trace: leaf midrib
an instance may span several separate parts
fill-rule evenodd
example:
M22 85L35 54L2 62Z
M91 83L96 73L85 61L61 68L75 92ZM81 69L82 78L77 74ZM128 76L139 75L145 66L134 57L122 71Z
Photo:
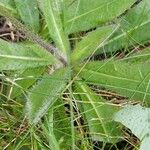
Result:
M57 30L55 30L57 35L58 35L59 40L61 44L63 52L66 52L66 49L63 43L62 36L61 38L60 32L55 19L54 14L52 10L52 8L49 0L49 3L50 9L47 9L48 13L52 16L52 20L55 28Z
M47 59L40 58L32 57L18 56L12 55L4 55L0 54L0 57L5 58L9 58L19 60L24 60L37 61L50 61Z
M112 76L112 75L99 72L98 72L84 68L83 70L85 70L85 72L91 72L91 74L99 74L97 75L107 76L108 77L117 79L122 80L130 81L138 83L142 81L140 81L131 79L123 77ZM91 75L91 76L92 76L93 75ZM145 82L144 81L144 83L145 83Z

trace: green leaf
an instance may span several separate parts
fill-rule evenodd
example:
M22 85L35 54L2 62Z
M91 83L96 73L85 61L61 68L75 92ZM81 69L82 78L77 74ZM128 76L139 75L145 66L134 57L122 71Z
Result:
M123 17L119 20L120 24L120 30L119 30L107 41L103 47L98 50L97 49L97 53L102 53L103 51L108 52L114 52L120 49L130 47L136 45L134 44L138 44L142 45L150 40L150 29L149 31L150 25L150 1L148 0L143 0L145 1L141 1L135 8L130 9L130 11Z
M149 80L150 78L150 70L149 63L141 63L137 64L133 63L129 63L122 61L115 61L107 60L109 61L99 62L92 62L86 65L82 70L79 76L86 80L84 81L86 82L104 87L111 90L115 91L124 96L127 97L132 100L139 100L147 103L150 104L150 88L149 84L150 84ZM80 71L81 68L77 70Z
M8 0L0 0L0 6L8 10L9 10L9 13L10 11L13 15L17 13L15 9L13 8L11 4L12 4L12 1Z
M150 115L150 108L146 108L142 107L139 105L134 106L131 105L127 106L115 114L114 120L121 123L132 131L133 134L138 137L141 141L141 143L140 150L148 150L150 147Z
M115 18L121 14L131 6L136 0L94 0L95 1L87 0L77 0L71 1L73 0L66 0L68 1L64 1L64 26L68 34L80 31L84 31L97 26L98 25L106 22L111 20Z
M52 108L49 109L47 115L45 115L44 120L44 130L47 137L47 140L51 149L59 149L63 150L68 149L71 145L71 137L70 132L71 134L71 128L70 119L67 115L65 111L65 107L62 99L57 99L55 103L54 103Z
M105 101L102 97L97 96L87 85L82 82L76 82L76 92L80 93L82 93L78 95L81 97L82 102L81 104L83 108L83 112L82 113L84 114L88 124L89 129L89 133L91 136L93 140L97 140L107 142L111 142L113 143L117 141L120 135L120 133L117 127L117 123L116 125L112 120L113 115L117 110L118 108L114 106L110 103Z
M63 68L65 69L56 70L53 74L49 75L45 75L41 81L39 81L37 85L31 89L30 93L27 100L26 110L27 112L28 118L31 124L36 124L47 111L53 104L61 94L62 91L67 82L69 74L69 69L67 68Z
M131 62L139 63L142 62L140 63L145 62L150 62L150 48L146 48L142 50L137 52L137 53L132 54L127 57L126 57L121 60L125 60Z
M53 120L54 122L53 118L54 120L53 112L53 108L51 109L49 109L46 116L45 117L43 125L42 123L42 128L46 136L46 138L49 144L49 149L61 150L60 149L59 142L56 138L55 134L54 133L54 124Z
M27 25L33 30L37 32L38 32L39 28L39 12L37 6L37 1L35 0L15 0L15 3L21 18L23 22Z
M44 74L45 68L46 67L42 67L38 68L29 68L20 73L19 75L15 76L15 80L16 80L15 82L17 86L14 86L13 89L11 96L11 98L14 98L20 95L23 91L27 90L30 86L32 86L35 81L39 79L42 74L43 72Z
M55 103L54 106L55 107L53 113L53 121L54 133L56 137L57 140L59 141L61 149L67 149L70 145L71 147L71 137L70 132L71 134L71 128L70 119L67 115L65 111L65 107L63 103L63 100L58 99Z
M37 0L39 1L39 5L42 10L43 13L48 27L51 38L53 39L58 48L62 51L65 56L63 57L67 57L69 49L69 45L67 37L64 32L63 29L61 18L61 3L63 3L59 0L45 0L43 3L43 0Z
M118 27L112 26L106 26L102 28L98 28L97 30L91 32L86 36L78 43L77 44L73 53L72 54L72 62L74 63L83 61L84 59L94 54L99 47L103 45L117 28Z
M53 64L55 63L55 59L51 54L47 52L43 49L35 45L30 45L26 44L26 45L21 44L11 43L5 41L1 39L0 40L0 70L13 70L31 68L35 67L44 66L48 65Z

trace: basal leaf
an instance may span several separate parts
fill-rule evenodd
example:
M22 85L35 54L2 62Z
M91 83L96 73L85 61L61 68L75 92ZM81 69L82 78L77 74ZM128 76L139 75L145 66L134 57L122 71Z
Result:
M102 141L112 143L116 142L121 134L117 127L117 123L116 125L112 120L112 117L115 112L116 112L118 108L114 106L112 106L112 104L105 101L102 97L98 97L87 85L82 82L76 82L76 94L78 91L80 97L82 102L81 105L83 108L83 112L82 110L81 114L84 114L85 117L89 128L89 134L92 138L94 140Z
M120 23L120 29L105 43L104 47L103 47L98 50L97 49L97 53L110 52L114 52L120 49L125 48L131 47L135 45L135 44L139 44L142 45L150 40L150 34L149 30L150 26L150 2L149 0L146 0L142 1L135 7L131 9L130 10L125 16L118 20Z
M72 54L72 62L74 63L82 61L86 58L94 54L99 47L103 45L117 28L118 27L112 26L107 26L105 27L96 29L96 30L91 32L86 36L78 43L77 44L73 53Z
M106 22L111 20L115 18L121 14L133 4L136 0L94 0L95 1L89 0L77 0L71 1L73 0L66 0L68 1L64 1L64 26L68 34L80 31L84 31L97 26L98 25Z
M45 69L45 67L41 67L37 68L29 68L23 71L19 74L18 73L16 77L15 75L15 79L16 87L14 84L13 90L11 96L11 98L14 98L18 96L24 91L28 89L28 88L34 84L34 82L40 78L41 78L42 73L44 73Z
M140 63L144 62L142 63L146 62L150 62L150 48L146 48L142 50L137 52L137 53L132 54L127 57L123 58L122 60L128 61L129 62L133 62L137 63L142 62Z
M36 67L49 65L55 63L55 59L52 55L41 48L37 46L33 45L31 45L25 44L27 45L22 44L10 43L5 41L1 39L0 40L0 70L12 70L23 69Z
M27 102L26 109L28 117L29 120L31 124L36 124L52 105L57 99L61 94L62 91L67 82L69 74L69 69L65 68L64 69L56 70L53 74L49 75L45 75L42 80L38 82L39 83L32 88L29 95L27 98Z
M140 150L148 150L150 146L150 114L150 108L146 108L142 107L139 105L134 106L128 105L130 106L127 106L115 114L114 120L121 123L132 131L133 134L138 137L141 141L141 143Z
M59 0L45 0L43 3L43 0L38 0L39 2L40 8L41 8L45 18L49 31L51 37L54 41L57 46L65 55L64 57L66 57L69 49L69 45L67 37L64 32L62 24L61 15L62 15L61 12L61 8L62 2Z
M107 60L109 61L99 62L92 62L86 65L82 70L80 74L80 78L81 76L85 81L89 83L98 85L107 89L110 89L117 92L122 95L127 97L130 99L139 100L147 103L150 104L150 81L149 83L150 77L150 70L149 63L136 63L138 64L115 60L117 61L113 61ZM80 69L77 70L80 71Z
M37 6L37 0L15 0L15 3L21 18L23 22L27 25L33 30L37 32L38 32L39 28L39 12Z
M0 6L2 6L2 7L7 9L8 10L14 15L15 14L16 16L16 10L13 8L12 3L14 3L10 0L0 0Z

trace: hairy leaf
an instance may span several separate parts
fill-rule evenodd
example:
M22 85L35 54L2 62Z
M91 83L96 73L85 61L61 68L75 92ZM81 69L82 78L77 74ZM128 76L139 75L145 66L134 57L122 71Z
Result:
M45 69L45 67L42 67L38 68L29 68L23 71L15 76L15 80L16 86L13 87L13 92L12 90L11 98L15 98L15 97L20 95L23 91L27 90L28 88L34 84L34 82L40 78L41 78L42 73L44 73Z
M133 99L142 101L150 104L150 100L149 102L150 96L150 68L148 63L139 63L137 64L133 63L129 63L122 61L113 61L107 60L109 61L99 62L92 62L86 65L82 70L79 76L86 80L84 81L89 83L98 85L117 92L122 95L128 97L128 98L133 100ZM80 70L79 68L78 71Z
M112 34L117 28L118 27L112 26L105 26L105 27L97 29L97 30L91 32L86 36L78 43L77 44L73 53L72 54L72 62L74 63L79 62L90 56L94 54L99 47L104 45L104 44Z
M10 43L5 41L1 39L0 40L0 70L12 70L23 69L36 67L49 65L50 64L54 64L55 62L55 60L51 54L42 49L37 46L33 45L27 45L29 44L24 45L22 44Z
M65 69L56 70L53 74L49 75L45 75L42 80L38 82L38 84L32 88L28 97L27 102L26 109L29 120L31 124L36 124L47 111L49 107L50 108L60 95L63 89L67 82L69 74L69 69L65 68L67 69L63 68Z
M110 103L106 102L102 97L98 97L87 85L81 82L76 82L76 88L78 93L82 93L78 95L81 97L82 102L81 104L83 108L83 110L82 114L84 114L88 124L89 129L89 133L91 136L93 140L97 140L107 142L116 142L120 135L120 133L117 127L117 123L116 125L112 120L112 117L115 112L116 112L118 108L114 106Z
M137 52L137 53L132 54L127 57L126 57L121 60L126 60L126 61L138 63L141 62L141 63L144 62L142 63L146 62L150 62L150 48L146 48L142 50Z
M37 1L35 0L15 0L15 3L21 18L23 22L27 25L33 30L37 32L38 32L39 28L39 12L37 6Z
M65 55L65 58L67 54L69 49L69 44L67 38L67 37L64 32L63 29L61 18L61 3L63 3L59 0L45 0L43 4L43 1L42 0L38 0L39 2L40 8L41 8L45 18L49 31L51 37L54 41L57 46Z
M133 4L136 0L94 0L95 1L89 0L66 0L68 1L64 1L64 26L68 34L80 31L84 31L97 26L98 25L106 22L111 20L115 18L121 14Z
M17 13L15 9L14 9L12 5L12 1L10 0L0 0L0 6L1 6L6 9L10 11L8 12L10 12L14 15L15 14L16 16Z
M119 30L107 41L103 47L98 50L97 49L97 53L108 52L114 52L120 49L125 48L131 47L135 45L135 44L139 44L142 45L150 40L150 29L149 31L150 25L150 1L148 0L143 0L145 1L141 1L135 8L131 9L130 10L126 15L119 20L120 24L120 30Z
M141 141L141 143L140 150L148 150L150 146L150 114L150 108L146 108L142 107L139 105L134 106L128 105L130 106L127 106L115 114L114 120L121 123L132 131L132 133L138 137Z

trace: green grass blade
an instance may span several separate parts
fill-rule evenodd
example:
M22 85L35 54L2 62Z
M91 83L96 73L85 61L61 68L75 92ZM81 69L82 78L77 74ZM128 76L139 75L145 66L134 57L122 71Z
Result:
M71 147L71 128L70 119L67 115L65 111L65 106L64 108L63 100L59 99L56 99L58 100L54 103L53 108L49 109L49 110L46 116L45 117L44 125L45 130L44 131L48 138L49 146L50 144L51 148L56 147L58 149L69 149L67 148Z
M130 54L129 56L122 59L124 62L124 60L129 62L138 63L143 63L150 62L150 48L144 48L146 49L141 49L143 50L136 52L138 53Z
M120 132L117 128L117 124L115 124L112 120L113 115L117 110L118 108L114 106L110 103L106 102L102 97L98 97L87 85L82 82L76 82L76 91L82 94L79 94L80 97L83 103L81 103L81 105L83 108L83 112L82 112L85 116L86 120L88 124L89 129L89 133L93 140L96 140L106 142L113 143L117 141L119 136L121 136Z
M60 150L59 142L58 142L54 133L54 129L53 120L54 119L53 116L53 109L51 109L48 111L48 115L45 117L45 121L43 125L42 126L44 132L48 140L49 145L50 149Z

